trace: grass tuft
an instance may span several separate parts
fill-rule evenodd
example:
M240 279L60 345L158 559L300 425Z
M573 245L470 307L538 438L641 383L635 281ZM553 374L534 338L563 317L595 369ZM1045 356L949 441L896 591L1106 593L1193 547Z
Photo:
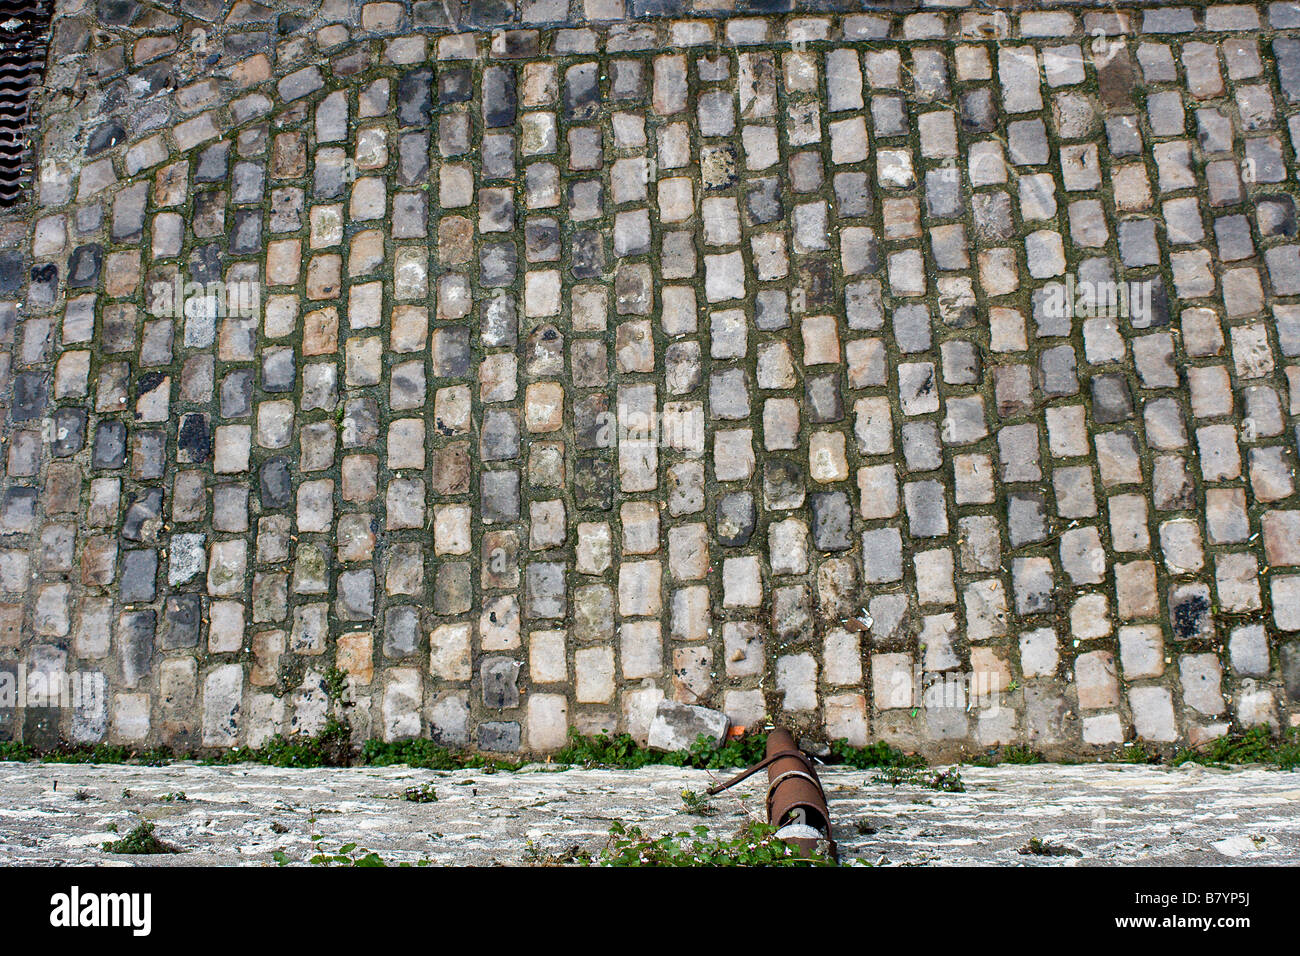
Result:
M1300 767L1300 729L1290 728L1278 737L1272 735L1267 727L1262 725L1251 728L1242 734L1218 738L1198 748L1186 748L1178 751L1171 762L1175 766L1190 762L1216 765L1265 764L1281 770L1294 770Z
M127 855L180 854L180 849L158 838L154 833L155 828L153 822L143 821L124 837L115 841L107 841L102 844L102 849L108 853Z
M799 849L776 838L776 828L766 824L750 823L731 838L709 838L707 827L697 826L691 831L651 838L638 827L615 822L611 827L608 844L592 862L600 866L619 867L759 867L790 866L813 867L834 865L832 860L822 852L804 856Z
M938 791L960 793L965 791L964 783L958 771L954 768L945 771L925 772L916 768L898 767L891 767L874 776L872 782L885 783L895 787L901 784L910 784Z

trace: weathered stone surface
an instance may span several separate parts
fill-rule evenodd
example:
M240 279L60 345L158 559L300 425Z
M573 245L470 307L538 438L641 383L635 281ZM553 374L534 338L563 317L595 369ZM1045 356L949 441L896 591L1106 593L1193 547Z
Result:
M113 856L118 865L270 865L277 850L303 866L311 855L355 841L390 863L428 859L442 865L525 865L531 854L561 854L575 845L595 853L605 844L610 815L653 835L683 831L681 790L703 791L720 776L714 772L657 766L630 771L572 769L556 773L554 765L536 765L523 773L431 772L403 767L300 770L241 765L224 767L177 764L162 767L59 765L59 788L51 787L52 766L0 764L0 791L7 806L39 809L0 814L3 862L103 865L101 842L117 838L144 814L154 820L157 836L182 848L182 855ZM1190 764L1174 769L1120 765L960 768L966 792L946 793L872 782L873 772L820 767L842 857L883 865L1080 865L1277 865L1293 860L1300 842L1291 807L1295 774L1255 769L1224 771ZM713 801L721 813L689 820L719 837L731 834L742 820L762 813L766 779L762 774ZM1025 856L1018 852L1032 838L1077 850L1081 856ZM393 798L408 787L433 786L438 801L421 804ZM1231 818L1198 812L1198 808L1228 801L1238 808ZM76 793L90 794L100 812L88 815ZM206 822L221 813L231 824L216 830ZM158 802L178 790L188 794L185 802ZM302 800L301 787L310 773L312 800ZM860 833L859 820L875 832Z

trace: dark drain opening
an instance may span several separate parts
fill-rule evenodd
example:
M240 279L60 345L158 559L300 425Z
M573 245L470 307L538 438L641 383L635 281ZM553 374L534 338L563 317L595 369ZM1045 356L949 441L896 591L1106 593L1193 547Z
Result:
M0 0L0 206L12 206L25 199L31 187L33 159L32 136L34 128L33 92L43 79L53 0Z

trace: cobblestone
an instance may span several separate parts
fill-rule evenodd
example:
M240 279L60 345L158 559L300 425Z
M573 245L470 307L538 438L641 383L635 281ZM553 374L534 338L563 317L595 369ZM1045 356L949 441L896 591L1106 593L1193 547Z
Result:
M1300 116L1300 17L1291 3L1106 11L1069 7L1005 11L986 23L959 4L924 10L759 13L722 3L504 2L461 23L424 3L193 4L180 36L151 4L60 1L41 112L40 174L28 206L0 216L0 393L6 410L0 520L0 678L17 684L52 660L101 680L107 693L52 720L37 707L0 709L0 734L28 739L218 747L320 728L326 671L345 670L356 738L426 736L450 745L548 751L571 729L647 732L659 699L723 710L741 727L770 716L814 737L880 738L938 754L1010 740L1073 755L1133 738L1164 745L1299 719L1300 585L1295 476L1300 274L1294 197ZM996 672L1002 723L974 719L988 704L976 683ZM966 685L959 707L942 690L952 678ZM906 694L885 686L914 671Z

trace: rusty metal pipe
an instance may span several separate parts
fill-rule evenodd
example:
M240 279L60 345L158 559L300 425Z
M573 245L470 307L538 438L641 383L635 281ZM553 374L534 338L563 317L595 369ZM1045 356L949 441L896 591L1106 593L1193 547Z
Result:
M708 795L714 795L737 784L762 769L767 769L768 781L766 806L769 824L777 828L777 836L785 842L797 847L806 855L811 855L824 845L827 853L832 859L836 859L836 847L832 837L829 811L825 794L811 759L798 748L791 733L783 728L776 728L768 736L764 760L731 779L708 790Z

